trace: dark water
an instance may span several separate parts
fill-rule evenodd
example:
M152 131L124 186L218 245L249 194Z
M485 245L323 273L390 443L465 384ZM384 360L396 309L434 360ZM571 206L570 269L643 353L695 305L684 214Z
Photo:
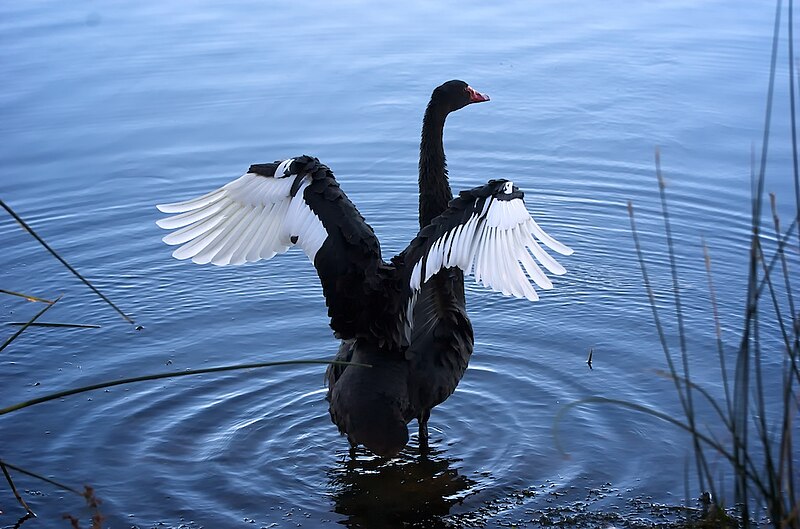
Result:
M554 438L554 420L564 404L595 395L619 398L680 417L673 384L657 372L667 367L655 333L630 234L625 202L632 199L661 306L672 306L652 153L659 145L672 209L693 377L713 394L722 395L700 236L709 243L726 344L736 345L746 278L751 144L761 144L774 10L762 2L556 2L338 3L325 7L303 2L4 2L0 7L0 196L145 329L135 332L7 217L0 216L0 287L44 297L64 296L44 320L102 325L95 330L31 329L0 355L0 407L71 387L134 375L270 360L330 357L335 351L316 274L298 250L254 266L218 268L174 261L161 241L154 204L203 193L241 174L250 163L310 153L327 163L380 238L387 258L403 248L417 230L416 164L421 115L433 86L460 77L493 99L450 116L444 137L455 190L505 176L525 190L529 208L546 230L576 250L562 261L570 272L535 305L468 285L468 304L477 339L472 364L455 394L432 413L433 454L420 458L414 439L402 457L387 463L362 454L353 462L327 415L321 366L288 367L149 382L67 398L0 417L0 458L69 484L95 486L111 527L259 527L378 526L406 521L430 527L447 514L461 524L532 520L554 503L591 500L590 510L609 512L629 508L634 497L676 505L699 491L683 482L691 452L687 436L657 420L607 405L574 408L559 424L561 452ZM780 67L766 190L776 192L782 217L792 218L786 67ZM24 527L52 527L62 512L84 513L79 497L19 475L16 482L40 517ZM1 321L27 321L40 307L6 296L0 298ZM21 514L9 491L1 490L0 525L11 526ZM676 345L674 318L666 318L671 344ZM767 370L781 366L778 354L767 357ZM701 422L721 433L710 412ZM584 361L593 348L593 371Z

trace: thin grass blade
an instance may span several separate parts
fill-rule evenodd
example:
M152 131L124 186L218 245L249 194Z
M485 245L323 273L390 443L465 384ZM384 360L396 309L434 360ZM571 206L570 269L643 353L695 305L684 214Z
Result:
M6 348L9 345L40 317L51 308L61 299L60 295L56 300L51 303L46 304L33 318L24 324L23 324L21 328L3 343L0 347L0 352Z
M55 302L46 299L33 296L4 289L0 289L0 293L14 296L23 298L33 302L41 302L51 304Z
M67 268L71 272L117 312L129 323L135 324L134 320L120 309L106 296L101 292L75 269L62 257L41 237L15 212L7 205L4 201L0 200L0 205L30 234L47 250Z
M60 328L89 328L93 329L102 327L100 325L92 324L75 324L67 323L45 322L10 322L6 325L13 326L20 326L27 325L31 327Z
M57 392L2 408L0 408L0 415L2 415L38 404L85 392L127 384L146 381L202 374L288 365L327 364L361 367L370 367L372 365L349 362L322 360L289 360L235 365L165 373L146 375L115 380Z

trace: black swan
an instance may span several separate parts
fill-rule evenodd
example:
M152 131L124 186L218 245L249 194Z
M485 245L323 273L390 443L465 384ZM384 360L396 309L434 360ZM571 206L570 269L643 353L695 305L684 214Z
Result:
M485 98L460 81L450 81L435 90L425 115L420 164L420 221L423 227L405 250L387 262L382 259L379 243L370 227L338 185L331 170L314 157L302 156L279 162L252 165L245 175L206 195L182 202L157 206L163 213L178 214L158 221L159 227L176 230L163 238L167 244L182 245L172 253L175 258L224 265L268 259L296 244L306 253L320 278L334 335L343 340L338 356L373 366L328 370L331 419L354 446L361 444L380 456L395 456L408 442L408 422L419 419L421 437L426 437L426 423L432 407L449 397L462 375L472 349L472 332L463 303L463 273L475 275L475 281L503 294L538 300L530 280L545 290L553 287L531 255L553 274L562 275L566 270L542 249L537 241L566 256L573 251L546 234L526 211L522 192L508 180L492 180L451 200L440 135L447 113ZM447 308L443 313L437 303L443 301Z
M466 369L473 349L473 330L466 311L463 272L457 268L448 268L439 272L424 284L417 298L412 316L413 330L405 357L408 364L411 406L418 414L420 448L426 451L428 442L427 424L432 408L443 402L454 392ZM462 80L451 80L434 89L424 115L421 135L419 165L419 221L421 230L445 210L453 197L449 184L443 141L443 131L446 119L450 113L473 103L489 101L489 97L476 91ZM325 374L329 389L328 400L332 397L333 389L344 368L338 365L331 365ZM352 361L353 341L343 341L335 360Z

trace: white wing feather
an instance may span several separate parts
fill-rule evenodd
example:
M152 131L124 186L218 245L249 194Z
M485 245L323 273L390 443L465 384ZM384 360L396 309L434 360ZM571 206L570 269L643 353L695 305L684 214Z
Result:
M411 275L410 284L413 291L419 290L422 284L443 268L457 266L467 274L474 275L475 281L497 292L534 301L539 299L532 282L544 290L553 289L553 284L543 271L540 265L554 275L566 274L566 269L544 250L539 243L562 255L571 255L573 250L548 235L529 214L521 198L504 200L488 197L480 213L476 212L465 222L449 230L433 243L423 259L416 263Z
M280 163L273 177L248 173L218 189L199 197L186 201L156 206L161 212L178 214L156 221L161 228L177 230L163 237L164 242L171 245L180 245L172 254L177 259L190 259L199 264L211 263L217 265L239 264L270 258L296 244L302 248L313 264L315 255L326 239L327 234L320 220L303 199L303 191L310 183L307 177L301 184L292 198L290 192L295 179L284 174L292 159Z

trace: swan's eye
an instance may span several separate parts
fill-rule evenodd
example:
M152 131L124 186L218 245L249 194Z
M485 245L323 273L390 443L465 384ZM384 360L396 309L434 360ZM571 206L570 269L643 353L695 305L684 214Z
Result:
M509 182L506 182L503 192L505 194L511 194L513 190L513 182Z

